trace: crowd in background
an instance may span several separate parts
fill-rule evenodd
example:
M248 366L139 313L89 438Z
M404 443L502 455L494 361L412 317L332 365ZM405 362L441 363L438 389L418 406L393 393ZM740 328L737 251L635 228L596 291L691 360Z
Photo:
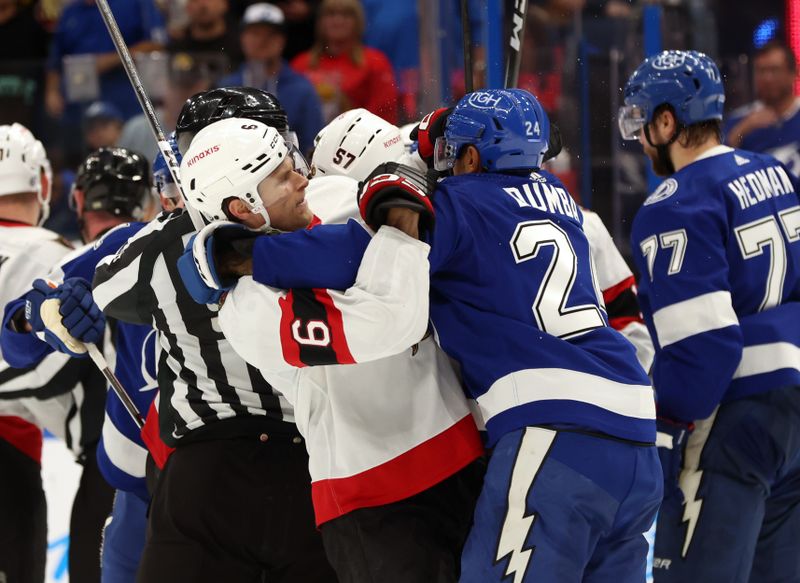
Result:
M216 86L249 85L274 93L284 105L302 150L308 152L318 130L342 111L361 106L398 125L416 120L433 105L431 95L453 102L465 91L459 1L438 0L436 11L419 16L419 1L387 2L380 0L274 0L269 4L253 0L109 0L163 126L172 128L181 104L192 94ZM47 226L73 238L77 236L75 217L66 204L75 168L91 149L105 145L125 145L152 160L157 147L114 49L94 0L0 0L0 123L20 122L42 137L55 168L54 213ZM615 137L613 120L618 92L613 76L625 76L641 55L642 3L636 0L531 0L528 11L519 86L534 93L563 132L565 148L554 167L573 193L607 219L617 242L625 247L627 220L648 190L644 168ZM758 98L758 78L751 86L753 44L715 33L714 0L672 3L664 9L663 41L671 46L701 48L721 61L730 111ZM473 75L478 88L486 81L485 23L481 19L487 0L470 0ZM445 84L429 76L432 56L424 38L432 14L438 14L441 45L436 48L439 58L448 61ZM738 15L738 21L755 21L757 9L749 6ZM779 0L760 3L761 12L779 11ZM591 104L588 117L581 111Z

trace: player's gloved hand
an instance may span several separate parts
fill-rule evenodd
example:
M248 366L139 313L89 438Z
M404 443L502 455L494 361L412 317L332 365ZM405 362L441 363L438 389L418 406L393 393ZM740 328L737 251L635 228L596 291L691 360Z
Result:
M434 169L434 149L437 138L444 136L446 122L454 107L448 108L440 108L426 115L414 129L410 133L410 139L418 142L418 151L419 155L425 162L430 169Z
M551 122L550 125L550 133L548 139L548 149L543 158L543 163L548 161L554 158L562 151L563 145L561 133L559 127L555 124Z
M85 344L99 342L102 338L105 326L105 316L93 300L90 283L82 278L69 278L59 285L40 279L34 281L32 290L26 296L26 304L25 315L34 332L56 350L74 357L85 357L87 350Z
M420 232L434 228L435 213L431 198L436 186L436 180L429 174L424 174L413 168L394 162L379 164L359 187L358 200L360 212L363 219L375 232L386 222L388 211L392 208L407 208L420 214Z
M254 240L258 233L250 231L243 225L227 221L217 221L208 225L191 238L184 252L178 261L178 268L187 290L195 301L202 304L217 304L225 293L234 286L239 276L247 273L248 253L250 262L250 274L252 270L252 249Z
M678 483L683 461L683 454L688 437L694 427L690 424L659 417L656 421L657 429L656 443L664 477L664 499L673 496L682 496Z

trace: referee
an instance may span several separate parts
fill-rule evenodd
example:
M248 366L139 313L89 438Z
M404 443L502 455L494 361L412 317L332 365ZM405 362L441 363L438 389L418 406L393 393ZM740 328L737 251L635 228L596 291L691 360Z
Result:
M176 264L194 230L189 215L181 209L160 215L126 244L117 255L105 259L97 268L94 283L94 299L107 314L122 321L152 325L160 332L161 352L158 368L160 432L167 444L177 448L165 466L153 494L147 540L137 581L151 583L180 581L207 582L336 582L314 525L306 448L295 426L292 409L255 369L238 356L221 333L216 320L216 310L195 303L184 287ZM286 118L273 96L259 91L234 89L201 93L187 101L177 123L181 132L194 132L222 117L245 117L273 125L276 115ZM215 114L198 120L197 111L209 111Z

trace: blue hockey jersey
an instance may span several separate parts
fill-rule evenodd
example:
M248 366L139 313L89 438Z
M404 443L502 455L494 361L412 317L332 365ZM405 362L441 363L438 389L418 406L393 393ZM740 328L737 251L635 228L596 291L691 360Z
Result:
M753 130L744 137L740 145L743 150L769 154L784 164L796 176L800 176L800 98L797 98L794 107L776 124ZM746 107L734 112L731 118L726 121L725 128L726 133L753 111L754 107Z
M767 155L717 146L663 182L638 211L632 229L633 254L640 274L639 301L657 351L652 371L660 415L684 421L707 418L720 401L735 399L781 387L800 384L800 210L798 203L798 181L779 161Z
M99 467L104 477L114 488L134 492L145 501L149 499L144 478L147 451L141 437L139 428L133 421L115 393L109 391L106 403L106 416L97 453ZM142 415L146 414L156 394L156 344L155 331L150 327L114 321L110 326L112 346L104 348L105 355L115 373ZM84 246L68 255L50 275L51 279L62 281L67 278L78 277L91 281L97 264L101 259L116 252L146 223L132 223L115 227L95 242ZM32 334L14 334L12 357L19 366L31 366L53 350L50 346ZM23 298L9 304L6 313L13 313L25 303Z
M655 407L649 379L637 362L634 347L609 325L593 273L589 246L582 229L582 213L555 176L542 171L525 177L495 174L480 174L446 178L439 186L433 198L437 216L431 239L431 317L441 347L459 363L468 396L475 400L485 422L490 446L506 432L530 425L573 426L632 440L652 443L655 438ZM352 223L331 229L322 226L307 232L260 238L255 247L254 279L271 286L344 288L352 284L358 264L353 252L363 241L363 228ZM348 229L352 234L347 245L341 243Z

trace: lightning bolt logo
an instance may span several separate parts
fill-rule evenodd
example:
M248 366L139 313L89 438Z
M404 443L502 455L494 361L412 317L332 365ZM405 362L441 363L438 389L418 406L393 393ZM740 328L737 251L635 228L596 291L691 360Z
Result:
M689 437L685 450L683 467L679 479L679 485L685 499L682 522L687 523L687 529L681 555L682 559L686 557L698 522L703 503L703 499L697 496L702 477L703 471L700 467L700 460L702 452L707 441L716 416L716 408L710 417L695 424L695 430Z
M536 477L554 441L556 435L555 431L541 428L529 427L525 431L519 447L513 469L508 492L508 507L497 546L496 563L508 557L508 563L506 567L504 577L514 575L513 583L522 583L526 574L533 548L525 548L525 542L536 518L535 514L526 515L526 499Z

